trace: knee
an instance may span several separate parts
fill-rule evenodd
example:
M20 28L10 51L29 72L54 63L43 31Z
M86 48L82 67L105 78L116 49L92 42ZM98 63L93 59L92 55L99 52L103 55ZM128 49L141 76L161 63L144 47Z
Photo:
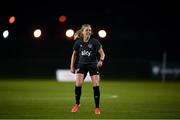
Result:
M83 80L76 80L76 86L82 86L83 82Z
M100 83L98 82L100 82L99 75L93 75L92 77L91 75L92 83L92 84L95 88L95 86L99 86Z
M99 82L100 81L96 80L92 82L93 86L93 87L98 86L99 86Z

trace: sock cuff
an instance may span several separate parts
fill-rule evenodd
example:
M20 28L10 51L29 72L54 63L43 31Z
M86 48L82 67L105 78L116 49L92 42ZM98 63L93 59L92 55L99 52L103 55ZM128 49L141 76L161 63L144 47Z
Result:
M75 86L75 89L81 89L83 87L81 86Z
M93 86L93 89L99 89L99 86Z

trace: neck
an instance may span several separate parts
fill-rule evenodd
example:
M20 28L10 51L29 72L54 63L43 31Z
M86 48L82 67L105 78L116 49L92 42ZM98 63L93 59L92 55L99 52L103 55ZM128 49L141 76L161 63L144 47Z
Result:
M83 40L84 42L88 42L89 41L89 37L85 37L87 38L83 38Z

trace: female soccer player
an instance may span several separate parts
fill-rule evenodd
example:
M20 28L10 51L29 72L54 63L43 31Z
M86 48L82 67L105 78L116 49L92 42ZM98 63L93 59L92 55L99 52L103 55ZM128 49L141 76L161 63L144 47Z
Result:
M100 83L100 79L99 68L102 67L104 59L105 59L105 54L103 50L102 46L99 41L91 36L92 32L91 29L91 25L87 24L83 24L85 25L82 25L81 29L77 31L74 35L74 39L76 40L73 47L73 52L71 57L71 61L70 70L72 73L76 73L75 95L75 98L76 102L73 107L71 111L72 112L77 112L80 106L80 102L81 92L82 85L87 74L89 72L92 81L94 94L95 106L95 114L97 115L101 114L100 107L99 109L100 99L100 89L99 87ZM78 60L77 65L77 70L75 64L76 60Z

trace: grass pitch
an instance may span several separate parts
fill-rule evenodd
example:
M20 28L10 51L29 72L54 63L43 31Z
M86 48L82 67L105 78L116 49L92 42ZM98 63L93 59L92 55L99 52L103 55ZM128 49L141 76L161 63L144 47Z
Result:
M55 80L35 80L0 80L0 119L65 119L135 119L180 119L180 82L172 82L164 83L148 81L143 82L143 81L109 80L101 80L101 102L100 106L102 111L102 114L98 116L94 114L94 104L92 84L89 82L85 82L82 89L81 106L77 113L71 113L70 111L75 101L74 96L74 82L58 82Z

